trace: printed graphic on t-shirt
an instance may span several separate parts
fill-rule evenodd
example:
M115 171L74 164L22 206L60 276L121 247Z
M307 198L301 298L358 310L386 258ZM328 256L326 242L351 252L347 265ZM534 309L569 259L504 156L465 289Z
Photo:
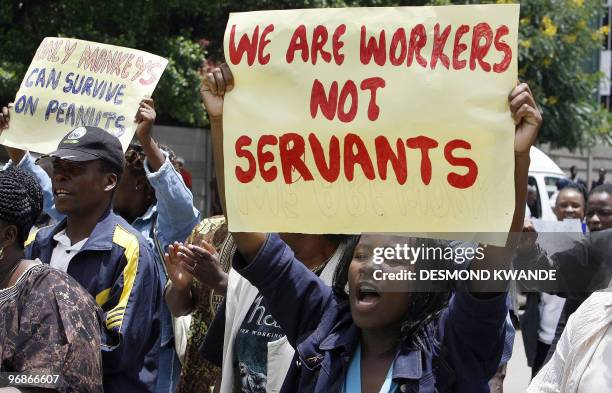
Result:
M265 393L267 380L267 363L268 343L283 338L284 334L281 328L268 311L262 296L259 293L246 315L236 336L234 349L235 391L243 393Z

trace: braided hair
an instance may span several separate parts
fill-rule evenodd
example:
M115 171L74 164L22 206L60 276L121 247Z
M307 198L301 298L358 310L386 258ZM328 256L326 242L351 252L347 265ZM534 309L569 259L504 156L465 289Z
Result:
M43 196L41 188L35 177L29 173L14 167L10 167L0 173L0 220L8 224L16 225L18 229L18 247L23 245L32 227L41 213L43 205Z

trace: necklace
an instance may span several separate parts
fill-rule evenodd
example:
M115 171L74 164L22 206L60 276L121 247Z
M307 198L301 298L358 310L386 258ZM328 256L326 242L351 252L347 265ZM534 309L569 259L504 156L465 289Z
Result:
M7 275L4 280L0 283L0 289L4 289L8 283L15 272L19 267L20 266L23 259L21 259L9 270Z
M321 271L327 263L327 261L323 263L314 267L310 268L310 272L311 271L315 273L318 273L320 269Z
M333 257L335 254L335 252L331 254L329 258L322 263L314 267L310 268L310 271L317 273L321 270L325 269L324 268L329 262Z

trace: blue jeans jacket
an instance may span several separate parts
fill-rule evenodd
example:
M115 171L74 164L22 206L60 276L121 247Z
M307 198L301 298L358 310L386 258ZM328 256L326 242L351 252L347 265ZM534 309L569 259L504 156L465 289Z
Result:
M200 215L193 205L193 197L191 192L186 186L181 176L175 169L165 153L166 160L156 173L149 170L148 161L143 162L147 179L155 191L157 203L151 206L145 214L135 220L132 224L143 236L149 243L153 249L160 272L160 285L165 288L167 280L164 263L159 248L165 251L169 245L175 241L184 242L200 219ZM164 301L161 310L161 342L158 378L155 393L173 393L176 389L181 375L181 365L174 346L174 334L172 326L172 315ZM158 244L155 244L154 234L155 232Z
M277 322L281 325L290 343L297 349L281 392L290 392L341 393L351 357L360 339L359 329L353 323L348 302L339 298L315 275L296 259L288 246L276 235L270 235L254 260L248 265L238 252L234 259L234 268L260 290ZM466 292L457 291L451 298L449 305L438 320L431 323L427 330L431 353L405 348L399 349L393 367L393 379L397 384L399 392L463 392L470 393L489 392L488 382L497 370L503 351L506 326L505 320L508 311L505 293L489 299L478 299Z

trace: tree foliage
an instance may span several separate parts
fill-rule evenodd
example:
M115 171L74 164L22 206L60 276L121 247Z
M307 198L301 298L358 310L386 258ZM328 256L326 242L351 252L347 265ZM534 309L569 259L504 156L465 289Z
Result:
M13 97L40 41L46 36L66 36L142 49L168 58L169 64L155 93L160 121L195 126L205 125L206 119L198 99L198 88L202 71L223 60L223 37L229 13L254 10L357 6L381 6L476 3L481 1L448 0L220 0L212 2L196 0L111 0L94 2L87 0L59 0L22 2L9 0L0 3L0 102L6 102ZM596 91L599 74L587 71L606 33L605 29L598 26L599 16L602 11L601 0L522 0L521 7L519 58L519 78L530 83L544 114L545 120L539 141L571 148L589 145L601 140L612 142L609 112L601 109L596 101ZM508 0L486 1L481 3L504 2Z
M105 1L71 0L29 1L8 0L0 2L0 103L6 103L13 98L40 42L47 36L58 36L76 38L140 49L169 58L169 64L154 95L160 121L197 126L205 125L205 117L199 101L198 87L200 80L199 69L203 66L204 50L197 37L204 37L203 29L195 29L205 10L200 1L190 0L115 0Z
M521 8L519 54L519 78L528 81L532 87L542 109L545 121L541 131L540 140L556 146L573 148L591 145L603 140L611 144L610 113L606 110L601 108L597 101L597 89L600 76L598 72L588 71L596 61L608 27L598 27L598 21L603 9L601 0L529 0L522 2Z
M592 145L602 140L612 145L612 132L610 128L610 113L598 105L596 92L600 74L588 69L599 55L598 51L607 32L606 27L599 28L599 19L603 10L600 0L522 0L521 4L519 56L519 79L529 83L541 109L545 120L539 138L540 143L549 143L556 147L567 147L571 149ZM209 49L212 58L219 59L222 55L222 40L228 12L264 9L347 6L391 6L464 4L469 3L513 3L517 1L496 0L473 1L459 0L427 0L415 1L389 0L287 1L249 1L225 0L213 8L209 25L217 23L217 27L208 32L211 42Z

